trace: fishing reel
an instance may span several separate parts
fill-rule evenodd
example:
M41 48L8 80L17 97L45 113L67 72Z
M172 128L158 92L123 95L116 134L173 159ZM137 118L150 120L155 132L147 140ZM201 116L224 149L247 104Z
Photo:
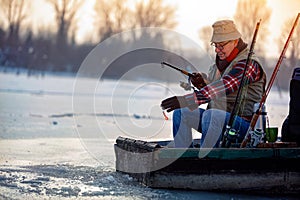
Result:
M228 125L226 128L225 134L224 132L223 138L221 143L221 147L226 148L232 147L230 146L234 143L238 144L236 143L238 143L238 139L239 135L238 131L234 129L229 127Z
M258 144L263 143L263 139L265 134L264 133L262 130L263 129L255 129L254 131L250 131L250 143L247 144L247 147L252 148L256 148Z
M181 86L184 90L189 91L192 89L194 89L192 85L191 86L191 81L189 76L188 81L189 82L186 82L180 81L180 88Z

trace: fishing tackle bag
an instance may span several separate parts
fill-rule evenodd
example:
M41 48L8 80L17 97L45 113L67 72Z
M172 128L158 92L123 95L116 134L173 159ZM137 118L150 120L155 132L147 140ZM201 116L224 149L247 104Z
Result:
M290 96L289 113L288 117L285 120L282 126L282 133L281 131L282 137L282 141L285 142L297 142L297 145L300 146L300 68L295 68L292 76L292 80L290 82Z

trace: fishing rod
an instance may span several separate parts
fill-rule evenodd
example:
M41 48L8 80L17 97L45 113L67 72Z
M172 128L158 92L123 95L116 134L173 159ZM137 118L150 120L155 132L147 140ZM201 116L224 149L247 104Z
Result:
M191 78L196 77L194 75L182 69L180 69L174 66L173 65L166 62L161 62L162 65L165 65L170 67L178 71L179 71L184 74L190 77Z
M246 78L246 73L248 70L248 66L252 56L254 54L253 50L256 42L256 38L260 27L261 20L259 20L256 25L256 26L251 44L248 55L246 61L245 66L241 79L240 86L239 86L235 101L230 116L229 121L226 127L225 134L224 132L223 137L221 145L223 147L228 147L231 145L231 141L235 139L237 136L237 132L236 130L232 128L234 122L235 116L237 112L238 106L239 101L240 103L242 89L245 84Z
M177 67L176 67L169 63L165 62L161 62L162 67L164 65L165 65L174 69L181 72L182 73L188 76L190 77L188 78L191 78L196 77L194 75L182 69L180 69ZM165 120L168 120L169 119L167 115L166 115L164 111L162 112ZM182 86L182 87L186 88L188 86Z
M252 132L255 126L259 116L262 111L262 107L265 102L268 95L270 91L275 79L280 67L282 61L285 55L288 45L290 41L295 28L297 26L298 20L300 16L300 14L299 12L290 32L286 42L280 56L278 61L275 67L269 82L266 90L262 97L261 102L260 100L259 106L257 110L252 117L249 127L245 136L240 146L241 148L245 147L250 140L251 139L250 136L251 136L250 132Z

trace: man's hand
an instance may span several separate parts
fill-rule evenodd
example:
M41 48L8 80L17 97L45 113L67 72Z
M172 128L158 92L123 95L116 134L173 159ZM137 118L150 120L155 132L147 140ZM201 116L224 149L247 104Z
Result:
M161 106L163 110L167 110L167 112L170 112L174 110L179 108L183 108L188 106L188 104L184 97L185 96L174 96L169 98L168 98L162 101Z
M207 84L206 85L207 80L205 79L207 79L206 74L198 73L193 73L194 77L191 78L191 81L194 86L199 89L200 89L206 86Z

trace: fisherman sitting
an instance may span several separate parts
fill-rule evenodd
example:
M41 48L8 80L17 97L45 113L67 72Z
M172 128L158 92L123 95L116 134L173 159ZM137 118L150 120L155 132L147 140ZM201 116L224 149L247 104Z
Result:
M233 21L229 20L221 20L216 22L212 25L213 31L211 42L215 49L216 56L215 60L215 64L210 67L206 81L200 73L195 73L191 81L197 89L193 93L182 96L173 96L162 101L161 107L169 112L173 111L173 134L175 147L189 148L193 146L192 128L202 133L200 143L201 147L217 147L227 124L236 98L241 81L241 78L245 68L247 58L249 54L249 50L246 43L241 38L241 33L237 30ZM252 115L253 107L256 102L259 102L263 94L266 81L266 76L261 64L257 57L253 55L249 64L246 74L246 83L242 90L246 92L241 99L239 108L240 112L236 113L233 128L238 131L238 141L241 142L246 134ZM208 109L199 108L198 105L208 103Z

